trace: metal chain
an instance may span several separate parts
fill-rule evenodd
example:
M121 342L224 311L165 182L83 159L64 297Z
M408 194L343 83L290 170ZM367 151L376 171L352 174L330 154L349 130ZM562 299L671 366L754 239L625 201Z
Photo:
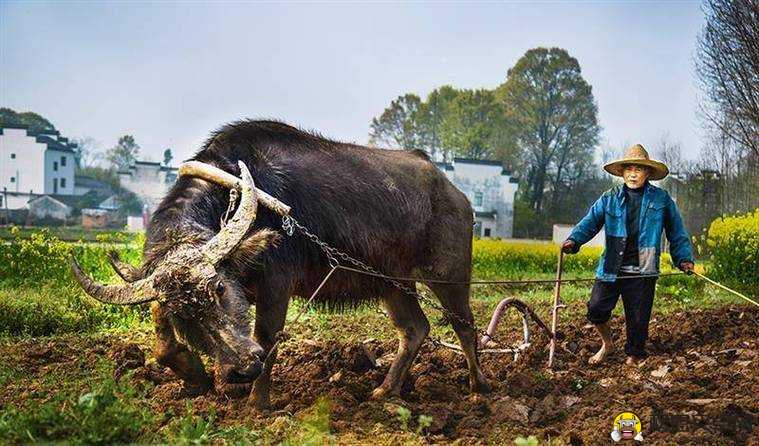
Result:
M310 232L307 228L303 226L292 216L286 215L282 219L282 226L288 236L292 236L296 228L301 233L307 238L315 244L324 252L328 259L331 267L338 267L342 268L337 259L337 257L372 274L377 275L382 275L382 273L363 262L352 257L345 253L340 251L324 242L316 235ZM491 340L497 342L495 336L489 335L484 331L478 329L473 322L467 321L438 304L428 297L424 296L397 280L385 277L385 279L397 288L412 297L443 313L450 320L455 319L459 322L471 328L481 336L488 335ZM441 345L439 341L431 338L434 344Z
M231 188L229 192L229 203L227 208L220 221L220 226L221 228L225 227L228 221L230 215L234 209L238 198L238 192L236 188Z

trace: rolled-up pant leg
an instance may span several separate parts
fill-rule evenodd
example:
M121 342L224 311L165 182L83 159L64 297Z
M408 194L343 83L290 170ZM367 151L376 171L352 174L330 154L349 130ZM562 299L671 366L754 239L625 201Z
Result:
M587 305L587 312L586 317L588 321L596 325L603 324L609 320L620 295L620 291L619 282L607 282L596 280L593 286L590 299Z
M627 355L639 357L646 357L645 346L648 336L648 331L654 296L657 277L634 278L619 281L624 308L626 323L626 340L625 351Z

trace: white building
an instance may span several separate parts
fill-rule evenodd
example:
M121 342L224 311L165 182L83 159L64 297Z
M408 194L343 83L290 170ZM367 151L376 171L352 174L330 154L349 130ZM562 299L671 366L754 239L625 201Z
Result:
M56 131L35 133L21 126L6 126L0 128L0 200L0 207L11 209L25 208L32 198L42 195L74 195L74 186L75 162L73 148L77 146L71 143Z
M511 172L503 168L501 163L496 161L454 158L452 163L439 162L435 163L446 175L451 182L468 197L473 207L475 224L474 235L480 237L490 237L511 238L513 233L513 214L515 195L518 187L517 180L511 176Z
M575 226L563 224L554 224L553 226L552 241L557 244L561 244L568 238ZM600 247L605 247L605 232L602 228L596 236L595 236L583 246Z
M118 172L121 187L132 192L137 195L140 199L148 208L148 212L152 213L177 179L177 168L164 166L157 162L137 161L127 170Z

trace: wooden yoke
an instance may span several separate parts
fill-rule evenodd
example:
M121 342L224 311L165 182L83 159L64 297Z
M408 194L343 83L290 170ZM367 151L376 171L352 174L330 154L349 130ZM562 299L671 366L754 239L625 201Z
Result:
M183 163L179 166L178 173L181 176L191 176L200 178L220 185L227 188L241 190L241 180L235 176L215 166L197 161L188 161ZM256 187L258 201L281 216L289 215L291 208L287 205Z

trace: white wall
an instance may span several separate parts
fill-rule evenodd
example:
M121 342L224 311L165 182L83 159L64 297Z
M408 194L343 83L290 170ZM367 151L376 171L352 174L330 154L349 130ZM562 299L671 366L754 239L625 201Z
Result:
M499 165L492 165L480 163L453 160L453 170L446 170L444 166L437 165L446 175L452 183L466 195L475 211L484 212L495 211L495 221L489 219L475 218L476 221L482 222L482 235L485 227L491 227L491 237L511 238L513 233L513 207L518 184L510 182L511 176L502 173L504 169ZM482 193L482 201L481 205L476 205L475 197L476 193Z
M9 193L4 195L4 199L2 208L5 209L6 207L11 210L16 209L21 209L26 208L30 197L28 193L26 194L21 193L17 194L11 194ZM1 189L0 191L0 195L3 195ZM7 202L4 201L7 197Z
M567 225L553 224L553 232L552 241L555 243L560 244L564 242L569 236L574 227L575 226ZM600 232L588 242L584 246L601 247L605 247L605 233L602 227Z
M134 193L149 207L150 213L155 209L174 183L173 179L167 183L167 175L169 172L158 165L146 164L137 163L129 169L130 174L119 172L120 183L122 187Z
M74 185L75 167L74 157L72 153L55 150L47 150L45 153L45 189L44 193L49 194L56 193L62 195L73 195L75 189ZM57 178L58 186L57 192L54 191L54 182ZM62 166L61 159L66 158L66 166ZM61 186L63 178L65 181L65 186ZM54 168L57 162L57 172Z
M26 129L3 128L0 137L0 192L4 186L8 191L28 193L30 190L37 194L46 193L44 173L46 144L37 143L35 136L28 136ZM16 181L11 183L11 177L15 177ZM11 154L16 154L15 159L11 159Z

